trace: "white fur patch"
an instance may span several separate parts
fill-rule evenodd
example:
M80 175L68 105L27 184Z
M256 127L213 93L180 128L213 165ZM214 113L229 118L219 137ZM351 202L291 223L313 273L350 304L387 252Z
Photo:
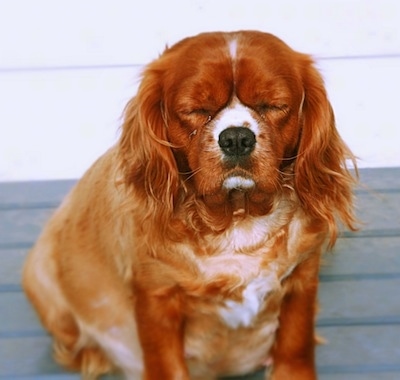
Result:
M224 181L223 186L226 190L239 189L237 190L244 189L249 189L255 186L255 182L252 179L246 178L239 176L231 176L233 177L229 177Z
M109 303L109 297L107 296L101 296L103 297L99 297L91 301L91 306L96 309L104 307L108 305Z
M259 314L263 305L264 300L268 293L279 286L275 273L271 273L269 276L261 275L252 280L246 287L243 292L243 301L241 302L227 300L224 307L219 310L219 314L223 318L227 325L233 328L237 328L241 326L246 327L250 326L255 316Z
M280 281L282 281L289 277L293 272L296 269L297 265L298 264L293 264L289 266L286 270L280 277Z
M198 257L197 264L207 283L211 283L222 275L230 275L238 281L230 286L232 291L243 288L240 300L227 299L217 310L220 317L230 328L247 327L251 326L255 318L265 306L271 293L281 288L281 281L291 274L295 267L295 263L287 266L272 262L261 270L263 261L268 252L268 241L280 230L281 226L287 223L286 214L292 207L285 208L285 204L281 204L279 208L274 210L268 215L257 217L249 217L234 223L232 227L217 237L210 235L217 254ZM268 325L271 331L275 331L277 324L277 315L270 315L271 319Z
M113 361L123 372L127 379L136 379L141 378L143 371L143 361L141 348L138 343L138 338L136 334L136 326L132 324L131 329L115 327L111 327L107 332L101 332L91 327L86 326L85 329L96 342L106 351L108 355Z
M227 108L221 112L220 116L216 119L215 126L213 133L214 138L218 143L219 136L224 130L230 127L246 127L250 129L255 135L257 137L259 133L259 127L257 122L251 114L249 109L240 103L237 103L231 107Z
M247 249L255 246L262 245L268 237L271 228L270 221L270 215L265 216L250 218L241 221L237 223L223 235L223 240L224 244L222 249L224 252L235 253L235 257L239 260L242 259L236 255L240 252L247 251ZM251 261L248 256L244 256L243 258L246 262ZM260 264L257 260L257 267L258 269Z
M231 58L234 60L236 59L237 51L237 43L236 39L234 39L229 42L229 50Z

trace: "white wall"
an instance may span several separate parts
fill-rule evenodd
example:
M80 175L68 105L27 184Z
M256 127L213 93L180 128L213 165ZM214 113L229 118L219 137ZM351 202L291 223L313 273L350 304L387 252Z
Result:
M126 101L135 93L137 86L137 75L142 65L157 57L167 43L171 44L185 36L211 30L257 29L275 33L297 50L314 55L326 80L327 86L336 114L339 131L359 158L360 167L400 166L398 114L400 81L400 1L396 0L271 0L147 0L143 2L131 0L0 0L0 181L66 178L78 178L99 155L116 141L121 114Z

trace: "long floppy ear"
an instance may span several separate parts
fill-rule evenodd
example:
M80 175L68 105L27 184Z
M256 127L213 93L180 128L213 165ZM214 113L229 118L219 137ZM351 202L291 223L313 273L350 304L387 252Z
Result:
M146 200L156 201L165 212L172 212L174 204L174 199L177 194L179 181L178 169L167 136L167 125L163 116L162 93L162 70L156 68L154 63L144 71L137 95L127 104L121 137L119 143L119 152L120 166L124 176L124 180L127 185L133 184L135 191Z
M311 60L307 58L304 70L303 82L305 95L302 111L302 133L295 168L295 187L300 200L307 211L317 218L328 222L330 234L330 245L333 245L337 236L337 226L336 219L338 219L351 230L355 230L356 219L354 215L353 204L353 188L355 181L349 170L346 162L350 160L356 170L356 163L355 158L340 136L335 125L334 114L328 99L321 76L313 66Z

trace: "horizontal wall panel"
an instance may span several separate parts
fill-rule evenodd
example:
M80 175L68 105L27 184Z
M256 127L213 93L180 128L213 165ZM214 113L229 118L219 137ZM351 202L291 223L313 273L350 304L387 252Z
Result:
M337 127L344 139L358 158L360 167L373 167L400 166L400 158L398 141L400 141L400 130L397 119L398 101L397 93L400 86L400 58L395 59L382 59L338 61L320 61L317 65L325 79L327 89L335 114Z
M137 66L128 68L108 69L46 71L0 74L0 125L5 137L0 140L0 181L77 178L105 151L116 141L123 109L128 99L135 94L137 87L137 78L141 68ZM400 130L397 125L396 111L398 107L396 94L400 86L400 59L336 61L319 61L318 66L326 80L327 87L336 115L338 129L345 140L359 158L359 167L400 166L400 156L397 151L400 138Z
M0 74L0 125L4 138L0 139L0 180L4 180L76 178L81 176L90 165L115 142L118 136L122 113L128 99L136 93L139 67L133 67L125 69L56 71L48 72Z
M271 32L279 36L296 49L321 56L330 56L391 55L400 53L400 3L396 0L355 0L351 1L337 0L324 1L314 0L293 1L231 0L228 6L225 1L195 0L188 1L172 0L167 1L151 0L139 3L127 0L117 0L112 2L89 0L85 1L71 0L54 1L50 0L15 0L0 2L0 69L15 68L113 65L145 63L157 56L167 43L171 44L184 37L204 31L219 30L258 29Z

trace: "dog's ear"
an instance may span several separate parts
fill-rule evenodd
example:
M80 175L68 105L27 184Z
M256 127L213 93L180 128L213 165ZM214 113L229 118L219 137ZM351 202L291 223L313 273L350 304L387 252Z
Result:
M142 75L142 80L136 96L127 104L121 137L119 143L119 156L121 161L120 165L124 175L124 180L127 185L133 184L136 191L146 199L151 199L160 203L160 207L172 211L174 200L178 190L179 178L177 166L167 136L167 123L164 116L162 96L162 70L149 65Z
M355 218L353 212L353 201L352 188L355 181L348 168L348 160L356 167L355 158L340 136L336 128L333 110L328 100L323 81L320 75L314 67L311 60L307 56L303 69L304 102L301 112L302 127L300 144L295 165L295 187L298 195L305 209L317 218L327 221L330 229L331 246L334 242L337 234L335 216L351 229L355 229Z

